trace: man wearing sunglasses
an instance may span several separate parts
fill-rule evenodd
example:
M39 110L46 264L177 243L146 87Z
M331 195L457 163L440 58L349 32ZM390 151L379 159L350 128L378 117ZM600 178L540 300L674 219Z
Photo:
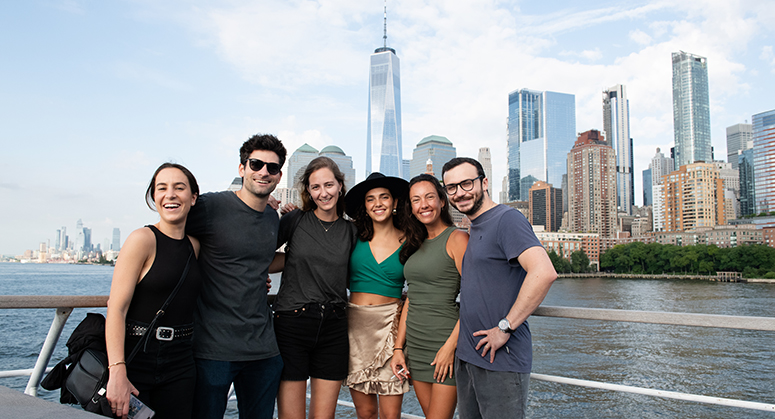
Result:
M282 177L281 169L286 157L286 150L278 138L271 135L256 135L245 141L240 150L239 174L243 179L242 188L235 192L227 191L202 194L189 214L186 229L187 233L199 239L201 246L199 261L204 277L195 315L194 354L197 373L194 408L194 418L223 418L230 386L233 381L241 417L272 419L282 364L274 332L271 311L267 302L267 285L268 269L275 252L279 220L277 212L267 206L269 198Z
M483 418L524 418L527 403L528 387L532 361L532 344L527 318L542 302L557 275L549 258L526 218L518 211L507 206L495 204L488 193L488 180L480 163L472 158L455 158L443 165L442 174L446 191L452 205L471 220L470 237L462 263L460 302L460 329L455 363L459 413L460 419Z

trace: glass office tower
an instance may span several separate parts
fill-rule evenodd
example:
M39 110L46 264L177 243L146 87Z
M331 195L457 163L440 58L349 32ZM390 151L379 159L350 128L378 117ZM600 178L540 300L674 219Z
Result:
M753 115L753 159L755 202L757 213L775 211L775 109L768 111Z
M677 53L672 53L672 67L674 128L675 150L674 170L678 170L682 166L700 161L707 162L713 162L710 128L708 75L706 58L681 51Z
M400 92L400 70L399 61L394 49L384 46L379 48L371 55L370 66L369 99L367 141L366 175L378 171L389 176L402 177L402 134Z
M617 205L618 211L631 215L634 202L634 182L633 159L632 140L630 136L629 121L629 102L627 98L625 86L620 84L603 91L603 109L604 137L608 143L615 151L617 164L617 172L616 176L617 184Z
M529 188L537 179L557 186L562 183L562 175L566 173L566 154L572 148L576 138L575 125L575 96L570 94L522 89L509 94L508 138L507 142L508 156L509 201L527 201L529 196Z

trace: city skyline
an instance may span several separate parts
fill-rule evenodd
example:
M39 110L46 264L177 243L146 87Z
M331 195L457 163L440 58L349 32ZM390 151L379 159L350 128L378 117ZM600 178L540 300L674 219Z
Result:
M186 165L197 177L202 191L223 190L237 174L239 144L256 132L276 133L290 152L306 142L318 150L335 143L353 157L357 180L364 178L369 55L383 34L382 3L342 1L299 4L275 1L188 4L184 2L126 2L92 3L58 0L3 3L0 18L5 65L0 68L4 101L0 102L0 139L3 151L0 169L0 254L17 254L54 238L56 228L81 217L100 244L116 227L126 234L159 218L144 205L143 194L154 168L168 159ZM767 1L728 2L704 1L677 4L655 1L612 6L607 2L527 4L448 2L390 2L391 45L401 52L403 156L423 137L434 134L453 139L459 156L475 156L482 145L491 148L493 165L492 194L497 197L507 171L504 97L522 87L571 93L576 97L576 133L603 128L599 92L616 84L627 85L635 173L646 169L656 146L668 151L673 141L671 52L686 51L708 58L711 134L717 160L726 156L725 129L775 107L768 92L775 91L774 12ZM635 176L635 204L641 201L641 176ZM56 155L54 166L41 159Z

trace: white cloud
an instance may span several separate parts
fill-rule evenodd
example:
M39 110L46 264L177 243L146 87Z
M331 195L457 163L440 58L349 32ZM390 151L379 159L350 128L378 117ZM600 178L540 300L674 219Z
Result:
M644 32L638 29L629 32L629 38L635 42L641 45L647 45L651 44L653 40L651 36Z
M771 68L771 72L775 73L775 55L773 52L773 46L763 46L759 58L765 62Z

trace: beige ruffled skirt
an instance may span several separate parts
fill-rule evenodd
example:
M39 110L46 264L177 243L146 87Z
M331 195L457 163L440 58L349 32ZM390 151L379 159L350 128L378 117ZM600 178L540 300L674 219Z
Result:
M343 385L366 394L391 395L400 395L409 391L409 383L395 377L390 366L403 302L395 302L387 304L364 306L348 303L348 330L350 349L349 374Z

